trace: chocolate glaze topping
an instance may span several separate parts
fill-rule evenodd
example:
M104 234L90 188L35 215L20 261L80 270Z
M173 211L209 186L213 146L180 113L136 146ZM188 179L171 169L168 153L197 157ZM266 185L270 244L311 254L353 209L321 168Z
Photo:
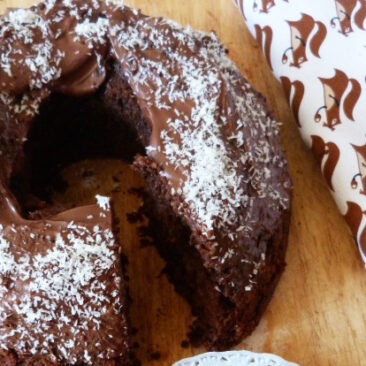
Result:
M125 319L121 316L125 301L121 284L122 276L119 255L119 248L110 229L111 225L111 216L108 197L97 196L99 205L81 207L62 213L45 221L32 221L3 217L0 226L0 250L1 254L0 267L0 348L5 351L16 351L20 360L35 355L40 356L51 362L63 361L70 365L80 362L96 365L100 359L117 359L125 354L128 346L127 338L121 337L120 329L126 327ZM116 329L116 323L122 327Z
M16 349L20 353L42 353L52 358L56 356L70 363L82 362L92 364L98 357L117 358L121 340L114 339L111 324L104 324L103 314L115 313L118 319L119 299L117 295L120 277L116 268L116 250L112 235L103 225L110 215L107 207L91 206L69 211L47 220L34 221L24 220L19 213L18 205L8 188L13 162L27 135L33 119L41 103L54 91L81 97L97 90L106 79L106 62L111 59L121 68L151 129L150 141L146 146L146 153L160 168L160 173L169 186L171 195L178 198L181 203L172 207L192 231L192 243L201 254L205 267L219 274L217 290L231 299L255 288L257 275L266 261L267 241L280 224L283 213L289 211L291 185L283 153L278 143L279 126L263 107L263 99L239 73L214 33L201 33L164 19L144 16L140 12L121 5L93 0L48 0L33 8L9 10L0 20L0 226L0 347ZM95 338L101 326L110 332L110 346ZM75 261L75 273L70 273L61 265L71 260ZM75 325L66 315L70 311L77 315ZM6 328L8 320L17 324L18 328ZM85 218L92 213L93 224ZM44 306L40 308L38 299L42 299ZM95 348L86 347L91 341ZM102 290L103 282L109 291Z

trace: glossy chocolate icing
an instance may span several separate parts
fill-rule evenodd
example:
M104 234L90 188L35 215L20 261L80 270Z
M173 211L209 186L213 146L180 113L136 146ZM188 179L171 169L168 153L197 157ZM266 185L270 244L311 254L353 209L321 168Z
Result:
M263 106L264 100L246 81L226 55L226 51L215 35L201 33L160 18L147 17L135 10L108 2L72 0L49 0L33 8L9 10L0 20L0 52L2 56L0 66L1 103L0 110L0 214L1 234L4 242L13 244L16 249L21 243L29 247L30 241L18 239L19 227L32 228L37 237L47 224L50 238L55 237L82 212L84 217L98 206L81 208L44 221L25 221L19 213L18 205L8 188L13 163L27 136L29 129L41 103L53 92L60 92L78 97L96 91L107 78L106 64L111 60L121 68L135 96L145 119L151 128L150 142L146 147L147 156L156 163L177 204L172 207L192 231L192 243L201 254L204 267L216 274L217 290L232 301L247 292L256 291L257 275L266 263L267 246L273 234L283 223L283 216L289 212L291 184L282 150L279 143L279 133L277 124ZM36 353L34 346L23 345L11 338L7 346L0 325L0 346L15 347L18 352ZM57 356L64 360L81 360L86 363L95 361L96 351L88 358L72 352L59 350ZM43 350L48 356L56 357L47 345ZM89 225L86 219L81 219L77 224L84 228ZM9 231L15 224L15 234Z

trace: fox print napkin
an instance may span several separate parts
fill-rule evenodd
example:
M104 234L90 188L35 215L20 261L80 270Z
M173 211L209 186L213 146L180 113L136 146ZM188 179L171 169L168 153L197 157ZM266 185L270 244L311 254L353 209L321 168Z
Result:
M307 145L312 149L341 212L347 221L358 244L362 258L366 263L366 0L235 0L246 21L248 28L260 44L273 72L282 84L303 138Z

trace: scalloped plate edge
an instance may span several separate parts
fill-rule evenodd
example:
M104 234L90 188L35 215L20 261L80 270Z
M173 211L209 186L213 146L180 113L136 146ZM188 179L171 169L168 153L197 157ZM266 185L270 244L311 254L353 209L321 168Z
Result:
M300 366L297 364L289 362L276 355L263 353L256 353L248 351L230 351L226 352L210 352L199 355L181 360L173 364L172 366L248 366Z

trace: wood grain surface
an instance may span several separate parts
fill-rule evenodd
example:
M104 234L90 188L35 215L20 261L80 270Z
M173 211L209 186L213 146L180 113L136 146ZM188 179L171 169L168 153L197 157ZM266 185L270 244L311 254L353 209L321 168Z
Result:
M253 335L243 341L237 348L276 353L290 360L306 365L356 366L366 364L366 272L359 257L355 244L327 189L311 154L303 144L280 87L271 74L258 46L249 34L240 15L230 0L126 0L125 4L140 8L147 14L167 17L202 30L215 30L230 51L230 55L242 72L267 98L269 105L283 125L282 134L294 184L293 212L287 259L288 265L271 302L257 329ZM137 329L135 340L140 345L136 350L143 366L168 366L178 359L204 351L181 346L192 319L188 305L178 296L161 271L164 265L154 248L141 245L137 232L137 225L128 224L125 213L134 212L141 203L138 197L128 193L128 188L143 185L141 178L122 162L110 160L83 161L70 167L64 173L71 186L66 193L55 198L61 201L70 201L80 204L93 201L94 192L113 195L117 203L118 215L122 222L121 239L129 258L130 293L133 301L131 309L133 326ZM10 7L28 5L35 1L9 0L0 0L0 10Z

